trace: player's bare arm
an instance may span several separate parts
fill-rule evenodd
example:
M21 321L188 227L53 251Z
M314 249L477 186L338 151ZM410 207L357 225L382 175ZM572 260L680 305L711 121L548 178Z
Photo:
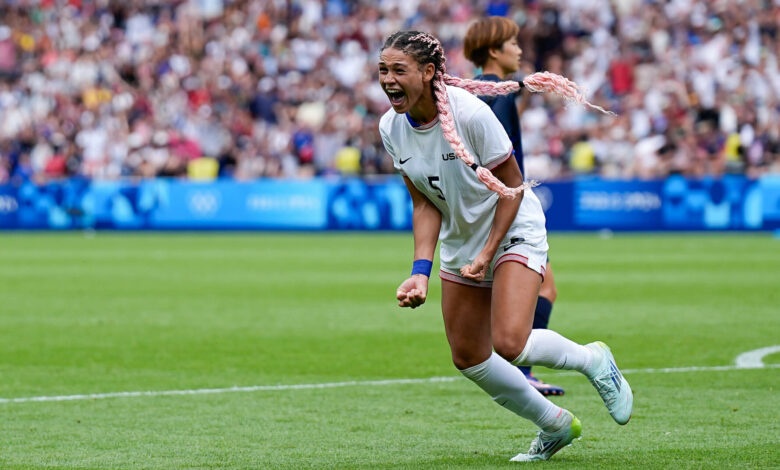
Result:
M413 210L414 260L432 260L438 239L441 225L441 213L414 185L408 178L404 176L404 181L412 198ZM427 295L429 277L423 274L413 274L400 285L397 290L397 297L400 307L417 307L425 302Z

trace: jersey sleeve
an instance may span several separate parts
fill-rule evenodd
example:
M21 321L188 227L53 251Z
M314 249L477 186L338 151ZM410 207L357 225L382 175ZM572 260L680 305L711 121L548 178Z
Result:
M470 118L465 129L466 137L476 153L474 156L480 165L491 170L504 162L512 156L512 144L504 128L488 106L481 106Z

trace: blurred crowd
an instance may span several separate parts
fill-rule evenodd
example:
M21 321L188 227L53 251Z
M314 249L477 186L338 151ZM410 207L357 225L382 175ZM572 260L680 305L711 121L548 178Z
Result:
M77 175L98 179L170 177L252 179L262 177L309 177L315 175L393 173L392 165L381 144L377 124L389 104L377 81L377 58L383 39L399 28L432 31L445 45L448 73L470 78L479 72L462 56L462 39L471 21L486 14L511 17L522 28L519 39L527 64L525 72L547 70L567 76L585 88L591 101L616 112L618 117L600 115L549 96L533 95L521 115L527 174L537 179L550 180L592 173L611 178L662 178L670 174L701 175L780 173L780 69L778 64L780 0L568 0L550 1L442 0L434 2L415 0L124 0L0 0L0 183L29 180L42 181Z

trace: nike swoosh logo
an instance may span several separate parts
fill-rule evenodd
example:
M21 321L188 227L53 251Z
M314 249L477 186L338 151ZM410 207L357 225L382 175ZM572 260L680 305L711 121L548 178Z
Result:
M520 237L514 237L510 239L510 244L504 246L504 252L508 251L510 248L519 244L525 242L525 239Z
M409 161L409 160L414 157L408 157L408 158L404 160L405 159L399 159L399 163L402 165Z

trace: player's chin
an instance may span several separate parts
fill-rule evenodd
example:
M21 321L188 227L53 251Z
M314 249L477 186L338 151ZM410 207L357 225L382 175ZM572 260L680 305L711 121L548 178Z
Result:
M393 105L391 102L391 106L395 113L396 112L398 114L404 114L409 111L405 105L397 105L399 106Z

